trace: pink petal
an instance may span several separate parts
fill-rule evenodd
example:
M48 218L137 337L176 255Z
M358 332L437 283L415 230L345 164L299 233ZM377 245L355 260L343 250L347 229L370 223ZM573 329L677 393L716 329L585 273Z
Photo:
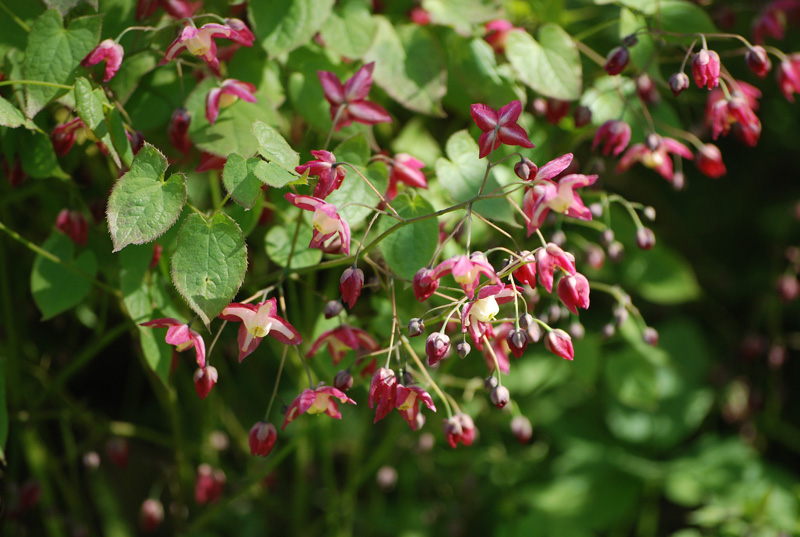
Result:
M370 91L372 83L372 73L374 69L374 62L371 62L361 67L351 78L346 81L344 91L345 100L351 102L364 99Z
M498 123L498 114L494 109L484 104L472 104L470 108L470 113L477 126L483 131L492 131Z
M291 193L286 193L283 197L293 205L304 210L315 211L322 206L327 205L323 200L310 196L302 195L298 195Z
M337 76L333 72L325 71L318 71L317 74L323 89L326 100L332 104L342 104L345 100L345 90Z
M228 94L234 95L248 102L257 102L257 99L254 95L256 88L253 84L232 79L229 79L222 83L222 92Z
M206 110L205 115L210 124L214 124L219 114L220 109L219 104L223 89L217 88L212 88L207 95L206 104Z
M370 125L387 122L392 122L392 118L384 108L372 102L363 100L353 101L347 104L347 111L350 116L358 122Z
M500 140L496 136L496 131L491 130L486 132L483 132L479 138L479 158L483 158L489 155L493 150L500 146Z
M530 141L527 134L523 128L516 124L512 123L504 126L499 129L498 134L499 141L508 145L517 145L526 148L532 148L535 146Z
M687 159L691 160L694 158L692 152L683 144L671 138L663 138L662 143L669 153L677 154Z
M510 123L515 123L518 119L522 111L521 102L522 101L515 100L499 109L498 113L498 122L501 126L505 126Z
M547 163L539 169L536 175L536 179L552 179L569 167L573 159L573 153L567 153Z

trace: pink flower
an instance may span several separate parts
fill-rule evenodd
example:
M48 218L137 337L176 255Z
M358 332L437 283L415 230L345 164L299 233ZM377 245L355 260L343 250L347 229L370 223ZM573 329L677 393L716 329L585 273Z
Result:
M434 294L439 285L439 279L435 275L434 271L423 266L415 275L413 279L413 287L415 296L418 302L423 302Z
M506 43L509 33L515 30L520 30L520 28L515 27L511 22L502 19L498 19L487 22L485 25L486 34L484 36L484 40L490 44L495 53L500 54L504 53Z
M193 376L193 380L196 391L200 399L205 399L216 384L218 380L218 371L212 366L208 366L206 367L197 369Z
M391 410L395 407L395 400L397 385L397 381L396 376L393 370L386 368L380 368L374 374L370 384L368 402L370 410L377 404L376 413L374 423L386 417Z
M200 162L194 171L199 173L211 170L222 170L228 158L201 151Z
M698 169L705 175L711 178L718 178L726 174L726 168L719 149L716 145L710 144L704 144L702 148L697 152L695 164Z
M437 280L448 274L452 274L454 279L462 288L470 300L474 299L475 290L479 284L480 275L483 274L493 282L497 282L497 277L493 268L488 262L485 256L480 252L474 252L471 256L461 255L446 260L441 263L434 269L430 277Z
M535 147L530 141L524 129L517 124L522 108L520 100L516 100L504 106L498 111L484 104L472 104L470 108L471 116L482 132L479 139L479 158L483 158L490 154L493 150L499 147L501 143L509 145L515 145L527 148Z
M264 337L271 335L282 343L289 345L298 345L302 342L302 338L296 329L288 322L277 315L277 302L275 297L255 305L251 304L233 303L224 308L219 317L227 321L236 322L242 322L238 333L239 355L239 362L254 351L259 345Z
M551 352L567 360L573 360L574 356L574 351L571 337L567 333L560 329L554 329L545 335L545 347Z
M252 84L234 79L225 79L219 88L214 88L209 91L206 102L206 117L211 124L215 123L221 109L230 106L240 98L248 102L258 102L254 94L257 88Z
M382 107L365 99L372 86L372 74L374 67L374 61L361 67L354 75L343 84L334 73L327 71L318 71L317 74L323 89L324 95L331 106L330 111L331 119L336 122L335 129L338 130L349 125L354 121L369 125L393 121L387 111Z
M234 31L230 38L234 43L247 47L251 47L255 41L255 37L243 21L237 18L225 18L225 24Z
M633 145L620 160L616 168L616 172L620 173L627 170L636 162L640 162L647 167L652 168L668 181L672 181L674 173L672 160L669 154L675 154L687 159L693 159L693 154L685 145L671 138L664 138L652 134L648 139L648 144L641 143Z
M119 436L111 437L106 444L106 452L110 460L118 467L122 469L126 468L128 463L130 452L130 445L127 439Z
M618 46L610 51L607 56L605 64L603 65L603 69L610 75L617 75L621 73L629 63L630 58L630 54L627 47L623 46Z
M364 274L362 270L354 267L348 267L343 273L340 278L340 289L344 302L348 304L348 307L352 309L359 297L361 293L364 281Z
M483 349L483 337L495 317L499 312L499 306L513 300L516 293L521 292L521 288L514 285L499 283L483 287L478 293L477 299L464 305L462 312L462 332L469 333L478 351Z
M446 334L438 332L432 332L426 340L426 346L425 348L428 359L428 365L433 366L445 357L449 352L451 347L450 338Z
M341 241L341 251L348 257L350 250L350 228L346 221L339 215L335 206L315 197L286 193L284 197L293 205L301 209L315 212L312 219L313 230L312 239L309 248L322 248L323 244L337 235Z
M597 179L597 175L570 174L564 177L557 183L543 176L542 172L547 166L541 169L533 186L527 189L523 202L523 211L528 218L527 223L527 235L529 236L542 226L550 210L575 218L588 221L592 220L591 211L586 207L575 189L592 185ZM569 159L564 163L564 169L572 158L572 154L568 154Z
M202 7L203 1L192 2L187 0L139 0L137 4L136 19L143 19L153 14L160 5L169 15L177 19L189 18L193 16L196 11Z
M685 73L681 72L679 73L673 73L670 77L668 83L673 96L677 96L685 90L689 88L690 82L688 77Z
M776 78L779 87L788 101L794 102L794 93L800 93L800 53L796 53L789 56L780 63L776 72Z
M764 78L772 67L772 64L766 51L762 46L756 45L755 47L749 48L745 55L746 63L750 70L760 78Z
M107 82L112 79L121 66L124 54L124 50L121 45L110 39L106 39L99 43L81 62L82 67L90 67L104 61L106 62L104 74L103 82Z
M546 247L540 248L536 252L536 258L539 282L549 293L552 292L554 275L555 268L560 268L568 274L572 275L576 274L575 261L573 255L563 250L557 245L553 243L548 243Z
M309 176L318 176L319 180L313 192L313 196L321 199L325 198L340 187L346 174L346 168L343 166L338 166L334 169L332 165L337 161L333 153L323 150L316 151L310 153L318 159L310 161L296 167L295 171L302 175L308 170Z
M502 373L508 374L510 370L509 349L506 338L514 326L510 323L502 323L495 328L490 323L485 323L485 334L490 344L488 349L482 343L475 346L483 352L484 361L490 374L494 372L495 368L495 358L497 361L497 365Z
M712 136L715 141L720 135L727 135L732 126L738 126L735 132L740 139L749 146L753 147L757 144L761 131L761 123L754 111L758 108L758 100L761 96L761 92L753 86L743 81L736 81L730 93L729 100L721 89L712 90L706 105L706 121L712 126Z
M198 467L196 478L194 493L196 503L203 504L216 502L223 493L226 482L226 477L224 472L220 469L216 469L207 464L202 464Z
M342 325L334 329L325 332L318 337L307 354L307 358L313 357L323 345L326 345L329 353L333 359L333 364L336 365L341 361L349 350L365 350L369 352L373 352L379 349L378 343L365 331L359 328L346 325Z
M518 269L514 270L513 275L516 280L523 284L527 284L533 288L536 284L536 271L535 256L529 251L526 250L519 253L520 257L518 261L521 265Z
M203 59L215 74L219 74L219 61L217 57L217 46L213 38L223 38L233 40L244 44L247 40L242 38L240 33L228 26L215 23L209 23L198 29L192 26L185 26L179 37L168 47L164 57L158 65L164 65L173 59L184 50L188 50L192 54Z
M720 67L720 59L718 54L714 51L709 51L704 48L694 56L692 63L692 75L697 86L701 88L707 85L709 90L714 88L719 85Z
M66 123L56 125L51 134L51 138L56 154L62 157L69 153L76 140L76 131L81 128L85 128L86 126L81 118L76 118Z
M162 504L158 499L150 498L144 501L140 509L140 525L144 534L149 534L155 532L159 527L163 521L164 517L164 508Z
M601 152L607 156L612 153L616 158L628 145L631 138L631 127L623 121L612 120L608 120L600 127L595 135L592 145L593 151L602 142L604 142Z
M188 325L173 318L160 318L145 323L141 323L141 326L155 327L160 328L168 328L165 339L166 343L175 346L177 351L181 352L190 348L194 347L196 355L196 362L200 368L205 368L205 345L202 336Z
M173 146L181 152L187 154L191 151L192 143L188 135L188 130L191 122L191 118L187 109L183 108L176 108L172 115L168 129L169 139Z
M341 414L338 408L337 399L342 403L349 403L355 405L356 403L342 392L336 388L325 386L321 386L313 390L311 389L305 389L291 404L286 414L285 420L282 427L282 431L291 422L295 420L298 416L305 413L310 414L314 414L325 413L329 416L335 419L341 419Z
M76 244L80 246L85 246L88 239L88 224L86 219L83 214L77 211L72 211L64 208L58 215L55 224L56 229L65 234Z
M424 9L420 7L413 7L409 13L409 17L412 23L422 26L430 24L431 20L431 16L429 12Z
M418 427L419 403L421 400L431 411L436 412L436 409L431 397L426 391L419 387L413 386L408 387L398 384L396 388L395 406L409 425L412 431L416 431Z
M250 430L248 439L251 455L255 456L266 457L271 451L277 439L277 431L273 424L261 421L255 424Z
M576 272L575 274L568 274L561 278L557 287L558 296L567 308L573 313L578 315L577 308L588 309L590 301L590 287L587 278L580 273Z
M456 448L458 443L462 443L466 446L470 446L474 440L476 431L473 420L466 414L460 413L443 421L443 429L446 439L451 448Z
M397 183L401 182L412 187L421 188L428 188L427 179L421 170L425 167L424 163L410 155L402 153L396 155L392 160L389 167L390 172L389 179L389 184L386 197L391 201L397 194Z

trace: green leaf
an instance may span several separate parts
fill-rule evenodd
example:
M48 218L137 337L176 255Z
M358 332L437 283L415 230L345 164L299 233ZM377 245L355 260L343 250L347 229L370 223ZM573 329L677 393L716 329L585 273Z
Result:
M209 78L200 83L192 92L185 103L192 119L189 130L189 135L194 144L204 151L221 156L237 153L241 155L252 155L259 149L259 142L251 130L255 121L272 124L276 124L280 121L265 91L260 89L255 93L259 102L254 103L238 100L230 106L222 109L217 119L212 126L205 117L206 97L211 88L216 86L216 82Z
M260 220L263 210L264 202L263 197L259 197L251 209L246 209L242 206L238 204L227 204L223 209L237 224L241 228L243 236L247 237L255 230Z
M147 245L139 245L123 250L119 255L120 267L120 289L128 314L134 322L139 323L150 320L153 311L152 302L149 295L148 284L145 276L148 270L153 254L153 246Z
M0 358L0 461L6 463L5 448L8 436L9 424L6 398L5 377L4 367L6 362L10 357L6 354Z
M374 40L377 30L377 22L371 14L367 3L362 0L345 0L336 9L321 28L321 34L327 48L347 58L354 59L359 59L365 54Z
M339 208L339 214L347 221L352 229L374 212L368 207L375 207L381 201L365 181L354 171L348 167L346 176L340 188L328 196L325 201L334 205ZM374 162L368 168L356 167L383 196L388 185L388 172L386 166L383 162ZM352 205L342 208L347 203L358 203L368 206Z
M365 56L365 61L376 61L373 76L375 83L396 101L410 110L438 117L444 117L441 101L447 91L445 58L438 43L425 28L412 24L395 27L384 17L375 17L379 22L377 35L372 47Z
M418 270L429 263L438 245L438 225L437 218L433 217L400 228L383 239L380 245L381 251L390 268L401 277L407 279L412 279ZM423 196L417 195L413 200L407 195L403 194L393 200L392 205L402 217L407 219L434 213L434 208ZM382 215L378 225L378 232L382 234L396 224L397 220Z
M173 347L165 342L165 339L155 332L152 328L138 326L140 342L147 363L164 385L168 387L170 369L173 351Z
M259 180L270 187L281 188L291 184L298 184L298 176L294 175L278 165L273 163L268 163L259 159L253 168L252 171ZM307 178L307 173L303 176ZM306 184L305 182L300 184Z
M106 100L105 95L101 89L93 90L91 83L85 77L79 77L75 80L74 87L75 102L78 114L87 126L106 147L115 163L118 167L121 167L121 161L114 145L105 120L104 109L103 105Z
M113 145L116 149L123 164L127 167L131 166L134 158L134 154L125 130L121 112L115 106L106 114L106 122L108 126Z
M59 232L54 232L42 246L42 248L83 273L85 277L62 265L39 255L35 259L31 276L31 289L34 301L42 313L44 321L75 306L86 297L92 286L90 279L96 275L97 269L97 261L92 251L86 250L76 257L76 248L74 243L65 235Z
M82 17L74 19L65 31L61 15L55 10L48 10L38 18L31 29L23 68L26 79L64 85L71 85L81 60L99 43L101 16ZM38 85L25 85L26 99L26 116L32 118L49 102L66 91L60 88Z
M87 4L90 6L96 11L98 10L98 0L44 0L45 5L50 9L56 9L60 12L62 16L67 14L71 10L80 4Z
M266 159L277 164L292 173L299 164L299 155L289 144L285 139L277 130L263 122L256 120L252 126L252 132L258 142L258 152Z
M185 178L177 173L165 181L164 176L167 166L166 158L153 146L146 143L134 159L131 170L118 180L113 189L108 204L107 218L115 252L130 244L143 244L154 240L170 228L177 220L183 208L186 198Z
M340 143L333 151L337 161L342 162L346 162L358 166L367 166L371 152L366 138L363 134L359 134Z
M15 128L24 125L29 128L33 125L23 114L19 109L15 107L12 103L0 96L0 126Z
M290 51L303 45L310 41L316 33L320 30L332 11L334 0L284 0L279 2L252 2L248 4L252 22L255 27L255 32L263 47L271 57Z
M266 251L271 260L282 267L286 267L291 249L296 227L296 219L288 221L284 226L273 226L266 235L264 241ZM297 269L316 265L322 260L322 251L318 249L312 249L308 247L312 239L313 231L303 220L299 230L291 261L291 268Z
M254 168L262 161L258 158L251 158L246 160L241 156L236 153L229 155L223 170L223 184L233 200L240 205L247 209L251 209L261 194L261 188L262 184L259 179L254 173Z
M660 8L662 29L668 32L673 32L686 34L701 33L714 33L718 31L711 19L706 10L697 5L687 1L681 0L662 0ZM687 37L683 40L689 41L692 37Z
M436 176L455 202L464 202L476 196L480 189L486 169L486 164L484 160L478 158L479 151L478 144L466 130L461 130L452 135L447 141L445 150L449 159L441 158L436 161ZM474 205L475 211L489 219L513 222L513 217L508 202L502 197L477 201ZM500 186L491 173L487 180L484 192L491 192Z
M468 36L475 34L475 26L501 16L495 3L488 0L422 0L422 7L430 14L432 23L452 27L459 35Z
M538 34L539 38L538 42L524 31L513 31L508 36L506 44L506 55L522 82L537 92L548 97L564 100L576 100L581 96L582 70L578 50L570 35L555 23L548 23L541 27Z
M176 251L172 259L172 279L178 291L207 326L232 301L243 281L247 267L247 254L245 241L240 229L233 219L223 213L218 213L209 221L195 213L187 217L178 235Z
M653 249L640 255L632 256L624 261L624 276L642 297L651 302L658 304L677 304L694 300L700 296L701 289L690 264L676 253L664 245L657 244Z
M64 172L60 166L51 141L47 135L38 132L26 131L19 132L20 141L19 148L20 157L23 169L31 177L44 179L49 178L69 179L69 175Z

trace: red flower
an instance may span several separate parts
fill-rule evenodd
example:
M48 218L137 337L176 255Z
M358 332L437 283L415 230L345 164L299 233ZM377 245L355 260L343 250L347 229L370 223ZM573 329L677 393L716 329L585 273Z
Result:
M777 82L779 87L788 101L794 102L794 93L800 93L800 53L796 53L789 56L781 62L777 69L776 76Z
M535 287L536 283L536 271L535 256L529 251L526 250L519 253L520 258L518 262L523 264L513 272L513 275L516 280L523 284L527 284L531 287Z
M335 206L315 197L287 193L283 196L293 205L302 209L314 212L312 223L313 229L312 240L308 247L322 249L325 243L337 235L341 241L340 250L349 257L350 247L350 228L346 221L339 215Z
M558 356L568 360L573 360L574 356L574 351L571 337L567 333L560 329L554 329L545 335L545 345L547 349Z
M443 421L443 430L447 441L450 446L455 449L459 442L469 447L473 443L476 431L473 420L466 414L460 413Z
M150 498L143 502L140 511L140 525L144 533L149 534L157 530L163 521L164 517L164 509L162 504L158 499Z
M689 87L690 83L688 76L685 73L681 72L672 74L668 82L670 88L674 96L677 96Z
M391 410L395 407L395 401L397 385L397 381L396 376L393 370L386 368L380 368L374 374L370 384L368 402L370 410L377 404L376 413L374 423L386 417Z
M431 411L436 412L436 409L431 397L426 391L419 387L413 386L408 387L398 384L396 388L395 406L409 425L412 431L416 431L419 426L418 418L419 412L419 402L422 401Z
M590 287L587 278L580 273L576 272L575 274L566 274L559 282L557 288L558 296L567 308L573 313L578 315L577 308L588 309L590 301Z
M410 155L402 153L396 155L392 160L389 166L390 173L389 178L389 184L386 197L391 201L397 194L397 183L401 182L413 187L422 188L427 188L427 180L421 169L425 167L424 163Z
M194 374L193 379L196 391L200 399L205 399L218 381L218 371L212 366L197 369Z
M258 102L254 94L257 88L252 84L234 79L227 79L222 82L220 87L211 89L207 95L206 106L206 117L211 124L215 123L221 109L230 106L240 98L251 103Z
M631 129L629 125L623 121L608 120L600 127L595 135L592 145L593 151L602 142L604 142L601 152L605 155L613 154L616 158L628 146L631 136Z
M762 46L757 45L747 50L745 56L746 64L755 74L761 78L765 77L771 68L772 64L766 51Z
M219 317L225 320L233 322L242 322L238 333L239 355L239 362L254 351L265 336L271 335L282 343L289 345L298 345L302 342L302 338L296 329L287 321L277 315L277 307L276 298L272 298L255 305L251 304L233 303L224 308Z
M530 141L524 129L517 124L522 108L520 100L516 100L504 106L498 111L484 104L472 104L470 108L471 115L476 124L483 132L479 139L479 158L483 158L490 154L493 150L499 147L501 143L509 145L515 145L527 148L535 147Z
M255 424L251 429L249 433L249 445L252 456L266 457L271 451L277 439L277 432L275 426L270 423L261 421Z
M310 414L324 413L335 419L341 419L341 414L338 408L337 399L342 403L357 404L338 389L331 387L321 386L313 390L311 389L305 389L291 404L286 414L285 420L282 429L283 429L300 415L305 413Z
M568 274L572 275L576 274L575 262L574 257L571 253L566 252L557 245L553 243L548 243L546 247L540 248L536 251L537 269L540 284L550 293L553 287L554 272L556 268L560 268Z
M76 139L76 131L81 128L85 127L83 120L79 118L75 118L69 122L57 125L53 130L51 134L51 140L57 155L63 157L70 151Z
M603 69L610 75L617 75L621 73L629 63L630 58L630 54L627 47L623 46L618 46L610 51L607 56L605 64L603 65Z
M191 120L188 110L184 108L177 108L172 114L168 130L169 139L173 146L184 154L188 154L191 149L192 143L188 136L188 132Z
M340 187L347 171L344 166L337 166L334 171L333 165L336 161L335 155L331 152L323 150L316 151L310 153L318 159L310 161L296 167L295 171L302 175L308 170L309 176L318 176L319 180L313 192L313 196L321 199L325 198Z
M616 168L617 174L627 170L636 162L640 162L644 165L655 170L668 181L672 181L674 173L673 162L669 155L676 154L689 160L693 159L693 154L685 145L671 138L663 138L659 136L655 136L648 140L649 144L638 143L631 147L620 160Z
M166 343L175 346L177 351L181 352L190 348L194 347L196 355L196 360L197 364L200 368L204 368L206 363L204 340L198 332L190 328L188 324L173 318L161 318L140 324L143 326L161 328L168 328L165 339Z
M359 328L346 325L342 325L334 329L327 331L320 335L313 344L307 355L307 359L313 357L323 345L326 345L329 353L333 359L333 364L336 365L341 361L349 350L365 350L368 352L373 352L379 349L378 343L365 331Z
M202 464L198 467L196 478L194 493L196 503L203 504L216 502L223 493L226 482L226 477L224 472L220 469L215 469L207 464Z
M247 35L229 26L216 23L209 23L198 29L193 26L186 26L179 37L168 47L164 57L158 65L164 65L173 59L184 50L188 50L192 54L203 59L215 74L219 74L219 61L217 57L217 48L214 38L221 38L229 39L246 46L253 46ZM252 35L248 29L247 34Z
M483 350L482 338L489 328L491 323L499 312L499 306L514 299L515 294L521 292L521 288L510 284L499 283L483 287L478 293L477 299L466 304L462 311L462 333L469 333L478 350Z
M349 125L354 121L369 125L393 121L387 111L382 107L365 99L372 86L372 73L374 69L374 61L363 66L343 85L334 72L322 71L317 72L326 99L331 106L330 111L331 119L337 122L334 129L338 130Z
M480 252L474 252L471 256L461 255L446 260L441 263L435 268L430 276L437 280L448 274L452 274L454 279L462 288L467 296L470 300L474 299L474 293L479 283L481 273L493 282L497 282L497 276L492 266L488 262L484 254Z
M80 246L85 246L88 239L88 224L83 214L77 211L72 211L64 209L58 214L55 225L56 229L65 234L76 244Z
M706 107L706 121L712 126L712 136L715 141L720 135L727 135L732 125L736 127L735 133L743 142L752 147L757 144L761 131L761 123L754 111L758 108L758 100L761 96L761 92L753 86L742 81L736 81L728 99L720 88L711 92Z
M340 290L342 294L343 300L347 303L349 308L353 307L360 296L364 281L364 274L362 270L354 267L348 267L343 273L340 278Z
M435 275L434 271L423 266L415 275L413 279L413 287L415 296L418 302L423 302L434 294L439 285L439 279Z
M711 178L718 178L726 174L726 168L719 149L716 145L710 144L706 144L697 152L695 164L698 169L705 175Z
M103 82L108 82L116 74L120 67L124 56L124 50L121 45L110 39L106 39L99 43L81 62L82 67L90 67L104 61L106 62L104 74Z
M428 359L428 364L431 366L435 365L449 353L451 347L450 342L450 338L446 334L438 332L432 332L426 340L426 346L425 348Z
M707 86L709 90L717 87L719 83L720 69L720 59L718 54L714 51L709 51L706 49L702 49L694 57L692 63L692 75L694 80L698 87Z
M506 20L500 19L488 21L485 25L486 34L484 36L484 40L490 44L495 53L500 54L504 53L507 38L510 32L516 30L520 30L520 28L514 27L512 23Z

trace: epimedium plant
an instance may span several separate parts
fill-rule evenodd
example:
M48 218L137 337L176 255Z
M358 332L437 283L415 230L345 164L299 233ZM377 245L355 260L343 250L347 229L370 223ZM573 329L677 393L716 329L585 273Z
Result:
M546 11L534 1L502 9L489 3L430 0L386 6L364 1L204 2L140 0L137 4L111 1L46 2L35 9L3 6L9 27L0 84L0 139L9 195L42 184L67 197L45 242L0 221L2 232L36 254L30 278L31 295L45 320L74 311L90 329L96 294L107 294L128 322L120 332L135 332L154 385L178 420L183 413L174 393L189 381L176 364L193 348L193 388L205 404L218 383L235 383L241 372L219 365L237 354L243 370L260 355L278 360L262 418L244 433L252 456L265 457L283 443L274 465L296 445L284 440L289 423L321 413L340 420L342 403L375 408L374 423L397 411L413 432L426 429L434 414L449 447L470 446L477 440L474 378L485 387L487 405L510 410L513 435L526 444L532 426L515 397L511 355L520 360L582 360L578 342L587 334L578 314L599 302L605 310L593 317L594 338L614 338L618 330L631 345L658 345L659 333L645 321L630 294L603 264L621 260L624 240L648 251L655 247L654 210L616 192L614 177L642 163L681 190L686 182L685 161L692 160L700 174L716 179L727 174L722 153L711 141L731 134L748 146L756 146L761 133L758 87L733 76L728 65L741 62L759 82L772 70L786 99L800 92L800 61L764 41L778 39L800 11L800 2L773 2L755 17L752 39L720 32L705 11L691 2L583 2L597 11L595 24L569 24L565 5ZM196 504L217 501L224 492L225 475L197 454L194 493ZM697 290L691 273L675 260L675 272L686 275L680 292L641 285L642 298L669 303ZM163 505L151 497L142 506L142 527L155 532L164 516ZM177 485L191 481L185 458L176 456ZM618 392L635 409L641 394L629 385ZM691 419L700 422L711 404L700 396ZM238 323L235 351L231 352L229 323ZM8 384L17 374L11 358L4 367ZM0 439L5 444L9 421L4 410ZM275 403L285 397L282 428ZM175 524L183 526L186 516L178 509Z

